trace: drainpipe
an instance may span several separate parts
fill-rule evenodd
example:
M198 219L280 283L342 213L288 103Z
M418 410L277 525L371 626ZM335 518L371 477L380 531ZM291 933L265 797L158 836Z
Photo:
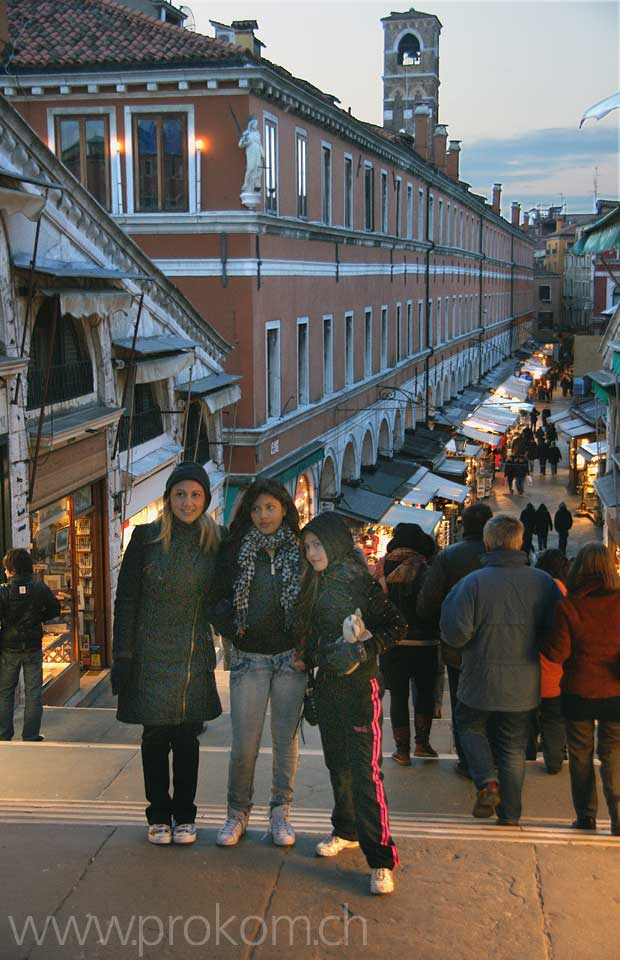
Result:
M510 305L509 340L509 355L512 356L513 350L514 313L514 275L515 271L514 250L514 235L511 235L511 268L510 291Z
M483 267L486 260L486 256L483 249L483 217L481 213L479 224L479 246L481 257L479 268L479 327L481 330L478 341L479 355L479 361L478 384L482 376L482 345L484 334L483 320L484 316L483 307Z

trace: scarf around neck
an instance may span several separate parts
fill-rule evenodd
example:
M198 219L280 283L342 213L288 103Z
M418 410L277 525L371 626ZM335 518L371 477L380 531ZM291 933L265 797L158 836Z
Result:
M287 627L291 625L294 606L299 592L300 574L300 554L298 542L293 532L288 525L283 523L274 534L264 535L253 525L243 538L238 555L239 573L234 583L233 594L236 627L241 636L246 631L251 586L255 576L257 556L261 550L274 552L273 565L281 579L280 602L285 614L285 623Z

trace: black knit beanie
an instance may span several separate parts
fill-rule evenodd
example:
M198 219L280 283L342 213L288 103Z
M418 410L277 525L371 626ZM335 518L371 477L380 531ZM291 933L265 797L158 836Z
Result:
M302 537L309 532L314 534L319 540L325 551L330 564L340 561L353 554L354 548L354 542L350 531L344 519L332 512L324 512L314 517L302 530Z
M174 469L168 478L165 487L164 498L169 499L171 490L173 486L184 481L193 481L201 485L205 494L205 511L208 507L211 500L210 482L207 474L203 467L198 463L190 461L181 461Z

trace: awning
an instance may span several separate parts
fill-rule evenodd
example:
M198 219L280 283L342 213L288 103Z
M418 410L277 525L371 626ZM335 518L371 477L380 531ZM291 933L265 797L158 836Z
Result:
M99 430L117 422L125 412L120 408L113 408L98 404L94 404L74 409L67 413L45 418L42 425L42 437L53 440L53 442L65 442L83 435L95 433ZM28 422L28 430L31 437L36 436L38 429L38 418Z
M458 457L452 456L447 456L435 469L439 475L447 475L450 477L457 477L461 478L467 473L467 461ZM481 446L475 446L474 449L482 452Z
M194 352L181 352L171 356L160 357L156 359L139 359L135 365L135 384L151 383L175 377L194 362Z
M135 342L134 351L136 356L151 356L178 352L182 350L192 350L197 346L196 342L185 337L174 335L159 335L161 336L137 337ZM130 355L133 342L133 337L113 339L112 345L116 352L122 356Z
M122 290L56 290L47 288L38 292L50 297L59 296L60 300L60 310L62 315L69 314L78 319L94 316L106 316L121 310L126 311L130 309L133 298L132 294Z
M174 335L157 336L136 338L134 349L136 383L150 383L175 377L194 362L196 342L183 337ZM132 338L121 338L111 342L116 354L127 360L131 358Z
M583 228L580 236L574 244L571 252L575 255L605 253L620 246L620 204L592 224Z
M277 463L270 466L261 471L259 475L260 478L275 479L282 483L299 476L308 467L324 459L324 443L315 441L297 450Z
M494 422L489 419L484 418L480 415L470 417L464 421L464 426L470 427L483 432L488 431L495 434L504 434L510 429L508 425Z
M335 509L338 513L363 522L378 522L394 504L393 499L368 490L343 484L340 498Z
M497 394L512 398L519 400L526 400L529 392L530 386L529 382L517 376L512 376L507 378L504 382L497 387L495 391Z
M222 409L239 401L241 397L241 388L237 383L230 386L207 394L201 398L209 413L213 414Z
M580 455L588 462L589 462L596 458L606 457L608 452L608 447L607 440L597 441L581 444L576 452Z
M31 194L16 190L11 189L4 187L0 187L0 209L6 211L10 216L20 212L28 219L32 221L38 220L42 212L46 202L46 198L36 194Z
M563 433L570 438L576 438L596 433L595 427L578 417L573 417L562 420L555 421L555 425L558 431Z
M401 502L424 505L430 501L417 498L421 495L431 494L430 500L437 497L463 504L470 492L470 488L447 479L428 471L421 479L416 486L406 496L401 498Z
M490 444L493 447L499 446L501 439L500 435L487 433L480 430L464 425L459 429L462 434L478 443Z
M411 523L418 524L426 534L434 536L443 518L443 512L422 509L418 509L414 507L394 504L380 520L381 524L394 528L398 523Z
M475 458L484 453L480 445L466 443L463 449L460 449L461 444L457 446L455 439L451 439L446 445L446 452L452 455L457 454L469 458ZM455 459L453 455L447 459Z
M190 384L188 381L175 385L174 389L177 393L186 395L191 392L192 397L200 397L212 392L218 391L237 383L242 379L240 376L221 372L197 379Z
M620 495L620 477L614 470L594 480L594 486L598 496L604 506L608 508L614 508L619 505Z
M473 414L478 415L493 422L504 423L512 427L520 420L519 413L497 404L490 400L483 403Z
M157 449L146 455L136 459L124 452L120 454L120 465L122 470L127 473L136 481L143 481L152 474L160 471L165 466L177 460L182 452L182 446L170 441L161 444Z
M100 279L113 279L117 280L128 279L147 279L145 275L127 272L114 269L101 267L90 261L61 261L37 256L35 267L35 272L52 276L69 278ZM32 254L19 252L12 255L12 263L15 268L28 270L31 268Z

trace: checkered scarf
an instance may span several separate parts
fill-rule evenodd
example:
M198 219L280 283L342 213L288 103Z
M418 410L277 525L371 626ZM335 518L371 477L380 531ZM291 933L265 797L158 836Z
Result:
M268 553L276 551L273 562L276 573L280 574L281 582L280 601L285 613L285 623L287 627L291 626L293 611L299 591L300 579L300 552L297 540L293 532L284 522L274 534L264 535L253 525L243 538L238 555L239 574L234 582L233 595L235 614L235 623L239 634L244 635L246 628L251 586L255 575L257 554L262 550Z

